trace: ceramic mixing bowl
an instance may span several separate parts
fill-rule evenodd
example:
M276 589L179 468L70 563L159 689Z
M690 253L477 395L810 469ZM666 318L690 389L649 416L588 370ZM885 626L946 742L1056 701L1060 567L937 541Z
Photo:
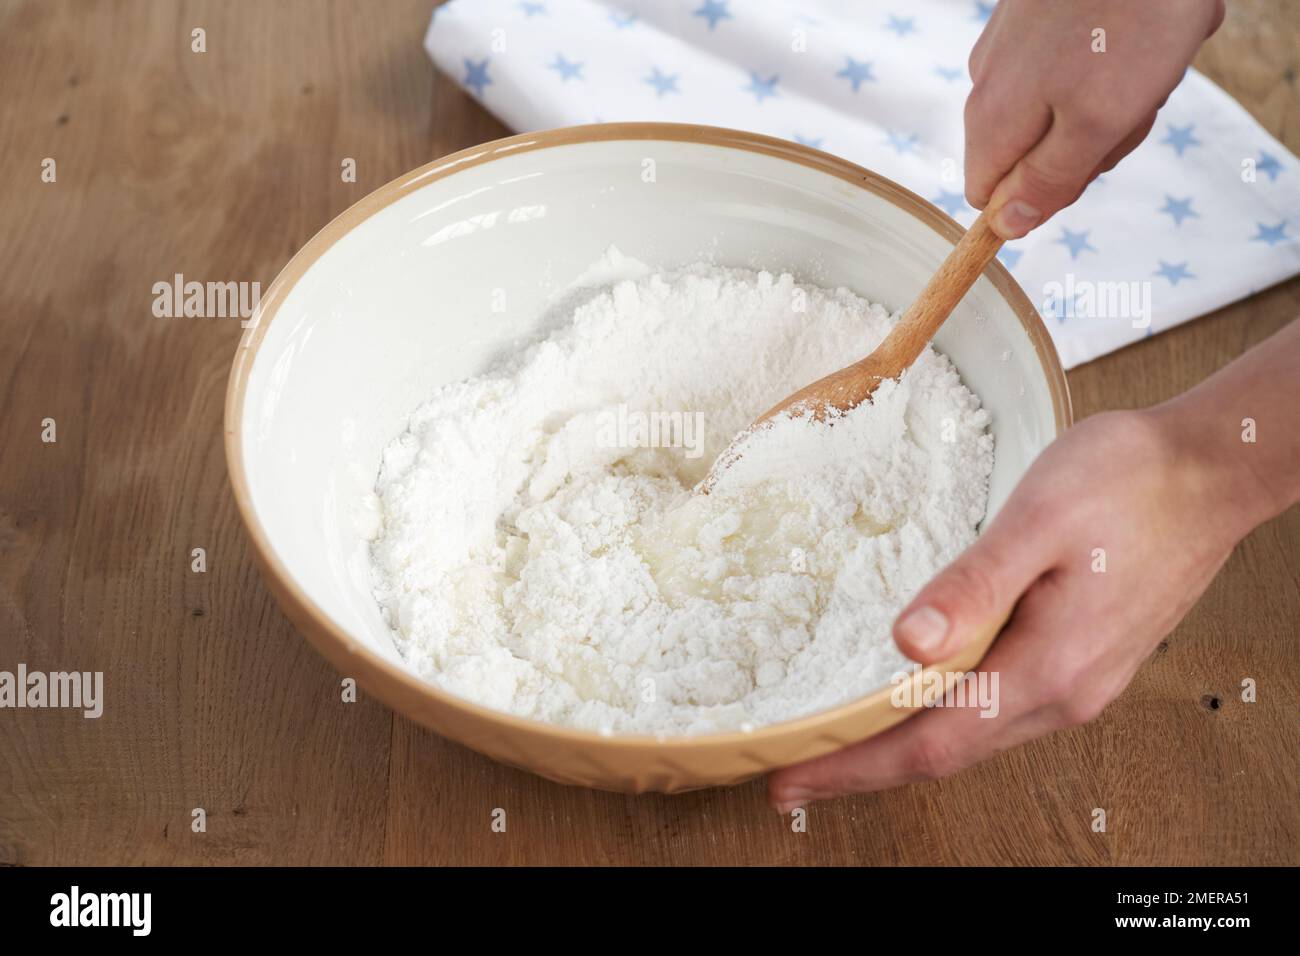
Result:
M225 412L226 447L233 492L267 582L291 620L338 670L400 713L487 755L562 782L626 791L671 791L734 783L774 768L814 757L879 732L912 713L892 705L890 688L830 710L757 730L683 738L601 735L510 716L450 695L407 672L369 589L359 504L374 486L382 448L404 430L406 416L440 384L470 376L537 334L544 315L565 299L566 287L611 246L657 268L698 261L787 272L820 286L843 286L896 310L915 296L961 234L961 227L914 194L860 167L800 145L748 133L696 126L640 123L591 126L516 136L462 151L403 176L367 196L324 228L291 260L263 297L234 359ZM1070 423L1067 385L1052 344L1031 303L1000 264L993 263L936 339L990 412L997 449L988 510L995 513L1036 455ZM940 672L973 667L994 637L989 632Z

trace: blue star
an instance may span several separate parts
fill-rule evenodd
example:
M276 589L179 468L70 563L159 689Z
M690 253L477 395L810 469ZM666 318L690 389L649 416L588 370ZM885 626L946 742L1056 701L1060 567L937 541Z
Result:
M1022 250L1017 250L1004 246L996 256L1009 269L1014 269L1020 260L1023 254Z
M658 67L654 67L652 74L643 81L655 87L657 96L661 97L667 93L681 93L676 85L679 74L668 75L661 72Z
M727 0L703 0L702 6L693 12L694 16L706 18L709 23L709 29L712 31L720 20L733 18L727 7Z
M485 57L479 64L467 58L464 61L466 75L463 81L463 85L473 90L475 94L481 98L485 87L493 82L487 74L489 59Z
M774 74L765 81L756 71L750 71L750 86L742 88L755 94L757 102L761 104L765 98L780 96L775 87L779 80L779 75Z
M1151 274L1167 278L1171 284L1176 286L1181 279L1193 279L1197 277L1188 271L1187 262L1171 264L1159 259L1160 268Z
M850 81L854 92L858 92L861 82L875 82L876 78L873 73L873 64L869 61L858 62L851 57L846 57L846 66L834 75L846 78Z
M973 19L979 22L987 22L990 18L996 5L996 0L992 0L992 2L982 2L982 0L976 0L975 5L976 9Z
M1069 250L1072 260L1076 259L1081 251L1098 251L1088 243L1087 237L1090 230L1086 230L1076 233L1071 231L1067 228L1063 228L1061 237L1055 240L1056 244L1064 244Z
M1268 174L1270 182L1274 182L1283 168L1277 159L1270 154L1261 150L1259 158L1256 162L1256 169Z
M820 148L824 138L822 137L805 137L798 133L795 133L793 138L797 143L817 149Z
M901 38L912 32L916 32L915 17L909 17L906 18L891 14L888 21L885 25L885 29L895 32Z
M1287 220L1283 219L1275 226L1267 226L1261 222L1257 222L1258 234L1249 238L1253 241L1262 241L1271 246L1294 238L1285 233Z
M1191 208L1192 196L1180 200L1166 194L1164 207L1160 208L1157 212L1170 214L1176 225L1180 226L1183 219L1191 217L1199 218L1199 214Z
M573 62L566 60L564 56L557 52L555 61L547 67L556 70L560 75L562 80L566 82L570 79L583 80L582 71L584 64L580 62Z
M1184 127L1179 127L1169 124L1166 138L1161 143L1173 146L1180 158L1188 147L1202 145L1200 141L1193 136L1194 124L1189 124Z
M948 68L941 65L936 65L933 72L948 82L955 82L961 79L964 71L960 67L952 68Z
M951 192L941 189L938 196L930 201L941 208L951 216L955 216L966 207L966 202L963 194L959 192Z
M918 139L917 134L912 134L908 136L904 136L887 130L887 137L886 144L890 146L900 155L916 151Z
M529 19L535 15L546 14L547 12L544 4L537 2L521 2L517 4L524 12Z

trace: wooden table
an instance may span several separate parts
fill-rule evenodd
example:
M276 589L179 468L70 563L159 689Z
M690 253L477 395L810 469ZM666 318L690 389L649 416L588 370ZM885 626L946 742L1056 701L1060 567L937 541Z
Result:
M154 318L152 284L172 277L269 282L297 248L330 218L377 186L433 157L506 132L432 67L420 46L430 3L184 2L89 3L0 2L0 397L0 669L104 670L106 709L97 721L66 711L0 710L0 864L211 863L717 863L1296 863L1300 508L1260 528L1243 543L1203 599L1122 696L1095 724L1039 741L945 781L813 807L803 834L767 808L761 783L671 798L622 796L565 788L493 763L410 723L371 699L342 705L338 677L287 624L256 572L225 479L221 405L239 322ZM1156 402L1187 388L1300 313L1300 281L1293 281L1070 373L1078 414ZM1197 62L1291 148L1300 152L1300 6L1233 0L1230 19ZM1107 808L1108 832L1091 832L1092 808ZM507 834L489 829L495 807L508 809ZM1242 678L1258 681L1258 702L1240 701ZM342 158L356 158L357 182L340 182ZM192 28L206 29L207 53L191 53ZM206 549L207 573L190 571L194 547ZM57 182L41 182L43 158L57 160ZM41 442L43 419L55 419L57 442ZM190 827L196 807L206 810L206 833Z

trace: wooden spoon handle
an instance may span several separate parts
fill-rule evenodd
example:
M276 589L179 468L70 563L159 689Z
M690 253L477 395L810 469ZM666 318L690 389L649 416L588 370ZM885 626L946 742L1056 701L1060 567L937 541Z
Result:
M905 311L897 324L872 355L873 370L883 378L895 378L912 365L954 309L1000 250L1004 240L991 229L989 212L985 210L977 218L918 296Z
M771 408L755 421L756 425L796 407L805 407L820 419L829 408L848 410L869 399L882 380L899 378L916 360L953 310L1002 247L1003 240L990 228L988 210L982 212L884 340L869 356L805 387Z

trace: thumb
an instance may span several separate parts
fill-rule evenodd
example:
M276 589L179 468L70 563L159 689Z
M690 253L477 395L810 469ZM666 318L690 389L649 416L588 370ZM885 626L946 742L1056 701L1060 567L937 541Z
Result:
M1035 537L1032 529L1017 529L1014 517L1004 510L980 538L920 591L894 622L893 634L897 646L908 657L923 664L932 664L952 656L985 628L1008 617L1021 595L1052 565L1041 533ZM1040 549L1034 546L1035 539L1044 543Z
M1040 141L1020 159L995 188L987 207L993 211L992 225L995 232L1005 240L1020 238L1078 198L1112 147L1122 138L1059 116Z

